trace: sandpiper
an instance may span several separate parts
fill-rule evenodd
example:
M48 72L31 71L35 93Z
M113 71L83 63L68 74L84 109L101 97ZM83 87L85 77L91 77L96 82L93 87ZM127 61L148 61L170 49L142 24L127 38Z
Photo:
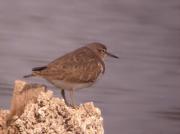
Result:
M56 87L61 89L61 93L64 100L67 105L75 106L74 92L78 89L89 87L96 82L96 81L101 74L104 74L105 70L104 57L105 59L106 55L114 58L118 58L118 57L108 52L106 46L100 43L96 42L88 44L86 46L82 47L64 55L64 56L60 57L53 61L48 64L48 65L40 67L36 67L32 69L32 74L24 76L24 78L35 76L38 76L44 78L51 83L56 86ZM70 95L71 103L68 103L68 102L65 95L65 90L70 92Z

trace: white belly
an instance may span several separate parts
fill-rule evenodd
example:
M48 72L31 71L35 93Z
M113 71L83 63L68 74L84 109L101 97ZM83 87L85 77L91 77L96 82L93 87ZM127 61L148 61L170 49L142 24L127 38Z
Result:
M94 83L90 82L92 83L72 83L63 81L55 80L51 80L53 81L49 81L56 86L56 87L67 90L75 90L89 87L90 86Z

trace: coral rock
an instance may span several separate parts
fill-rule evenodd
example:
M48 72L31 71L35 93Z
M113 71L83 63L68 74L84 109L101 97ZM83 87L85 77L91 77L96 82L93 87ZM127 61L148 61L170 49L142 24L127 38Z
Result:
M95 107L93 103L89 102L81 105L75 109L66 105L63 99L58 98L53 96L53 92L49 90L46 91L42 85L38 85L32 86L32 84L28 84L21 81L17 81L16 85L14 90L17 90L16 95L13 94L13 97L17 95L21 98L25 99L24 106L20 105L12 100L12 104L10 114L6 111L0 110L0 131L15 134L13 133L24 134L53 134L104 134L103 123L103 119L101 116L101 112L99 108ZM9 123L6 127L3 127L4 121L6 117ZM26 93L23 93L23 90L27 90ZM27 88L24 88L25 84ZM35 95L33 93L35 89ZM28 98L24 97L28 95ZM19 86L23 84L24 86ZM6 115L11 115L7 117ZM18 112L20 108L20 112ZM18 86L18 91L17 89Z

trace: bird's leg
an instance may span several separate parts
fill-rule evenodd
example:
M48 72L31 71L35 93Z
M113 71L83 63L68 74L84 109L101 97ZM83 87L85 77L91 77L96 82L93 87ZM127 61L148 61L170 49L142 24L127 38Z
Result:
M77 108L77 107L74 94L74 90L72 90L74 89L70 90L70 93L71 105L73 108Z
M61 94L66 104L66 105L70 105L69 104L66 98L64 89L62 89L61 92Z

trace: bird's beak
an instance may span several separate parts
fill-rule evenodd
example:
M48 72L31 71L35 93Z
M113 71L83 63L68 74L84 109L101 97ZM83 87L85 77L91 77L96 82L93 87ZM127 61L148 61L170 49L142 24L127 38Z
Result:
M119 57L108 52L106 52L107 55L114 58L119 58Z

